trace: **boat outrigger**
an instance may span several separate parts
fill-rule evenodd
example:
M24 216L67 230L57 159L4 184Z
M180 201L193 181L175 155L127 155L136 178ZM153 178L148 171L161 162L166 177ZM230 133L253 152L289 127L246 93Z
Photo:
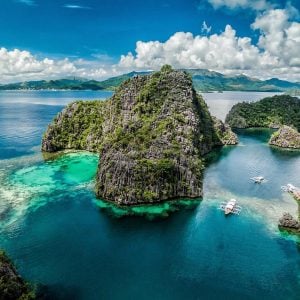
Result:
M296 187L293 185L289 183L289 184L285 185L287 186L283 186L280 188L284 191L289 193L293 195L294 197L295 198L300 201L300 188Z
M262 176L259 176L250 178L252 180L256 183L260 183L267 182L267 180Z
M298 188L293 185L289 183L285 186L281 186L281 189L284 191L292 193L293 192L297 190L297 189Z
M219 208L224 211L225 215L232 214L236 214L238 215L241 211L242 210L241 206L238 206L237 203L236 199L232 199L227 202L222 202Z

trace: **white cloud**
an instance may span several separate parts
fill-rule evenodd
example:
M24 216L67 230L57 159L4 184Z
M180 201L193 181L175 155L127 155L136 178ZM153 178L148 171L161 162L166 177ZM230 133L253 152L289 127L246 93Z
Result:
M224 7L231 9L243 8L244 9L249 8L255 10L264 10L270 7L270 3L269 3L265 0L208 0L209 3L216 9L218 9Z
M201 31L203 33L209 34L211 31L212 27L207 25L205 21L203 21Z
M264 13L257 17L255 21L252 25L252 29L259 30L261 34L259 38L258 46L262 49L267 52L271 55L279 58L283 65L291 67L300 67L300 23L296 22L289 22L289 16L288 11L284 9L275 9Z
M243 73L252 76L263 78L277 76L284 79L300 80L300 23L289 21L289 13L287 9L273 9L259 15L252 25L252 29L261 31L257 46L249 37L238 37L235 30L228 24L223 33L206 36L195 36L191 33L185 32L178 32L173 35L165 42L153 41L146 42L138 41L136 45L135 55L131 53L121 56L119 67L125 69L158 69L164 64L170 64L177 68L205 68L225 73L232 74Z
M72 62L68 59L60 59L56 60L47 58L39 59L27 51L23 51L16 49L10 51L5 48L0 48L0 83L21 81L30 80L34 80L56 78L62 78L68 76L77 76L89 78L102 79L113 75L118 74L116 70L103 65L99 62L91 62L80 59Z

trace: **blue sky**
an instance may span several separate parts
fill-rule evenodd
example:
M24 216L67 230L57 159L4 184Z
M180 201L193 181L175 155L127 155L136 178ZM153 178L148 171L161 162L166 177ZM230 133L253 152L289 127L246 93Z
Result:
M176 31L187 31L200 35L203 21L212 26L212 32L220 32L229 23L235 27L240 35L248 35L252 34L248 24L256 18L254 13L249 14L245 11L234 12L213 9L211 5L205 1L183 0L164 1L154 0L136 0L132 1L118 0L42 0L28 1L4 0L0 14L0 26L8 30L0 30L0 40L3 46L10 48L20 48L29 50L36 53L48 53L53 55L74 56L89 58L96 54L105 54L116 58L129 51L134 51L136 41L158 40L163 41L169 38Z
M255 26L254 22L261 17L278 19L280 11L286 15L276 30L284 35L292 27L289 39L294 42L293 47L299 47L298 32L300 1L236 0L175 0L171 1L145 0L113 0L1 0L0 21L0 49L0 82L64 76L68 73L88 76L100 79L135 69L155 69L164 63L170 63L177 67L201 67L229 73L243 73L255 76L260 76L259 72L248 69L254 59L247 61L249 50L252 56L257 55L257 63L262 65L275 63L276 59L282 61L276 73L269 76L287 77L286 68L299 68L297 53L293 63L287 62L287 58L278 57L272 49L267 49L263 42L258 42L261 35L267 39L275 36L274 31L262 21ZM248 50L249 46L236 46L236 64L230 61L230 53L224 58L227 62L211 63L220 60L220 54L214 52L214 48L220 48L227 41L221 41L227 24L233 31L227 30L227 40L247 38L251 39L250 44L257 48ZM213 37L207 46L204 38L210 38L214 35L221 40L214 44ZM287 75L291 79L298 80L298 69ZM10 66L7 61L13 57L17 66ZM286 48L291 46L288 41L280 41ZM201 52L203 47L211 57L207 57ZM25 69L18 70L17 65L26 64ZM175 35L181 33L191 33L193 37L182 35ZM265 69L261 77L269 77ZM169 46L165 43L171 39L173 45ZM181 45L190 45L188 49L182 49ZM260 57L262 53L267 53L270 57ZM235 51L229 47L226 51ZM242 44L247 41L239 40ZM246 56L241 60L240 55ZM136 46L140 42L140 49ZM185 56L189 54L189 61ZM32 70L28 65L32 63Z

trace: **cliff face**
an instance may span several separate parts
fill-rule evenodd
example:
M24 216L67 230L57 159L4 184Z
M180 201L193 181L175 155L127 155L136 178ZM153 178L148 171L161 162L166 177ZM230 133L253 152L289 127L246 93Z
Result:
M11 300L22 299L26 300L35 299L35 295L29 288L25 281L19 276L15 268L12 264L8 258L4 253L5 252L0 251L0 299Z
M293 97L286 95L279 95L281 96L276 96L265 98L257 102L253 102L249 103L245 102L234 105L226 117L226 122L232 127L238 128L259 127L265 127L278 128L283 125L293 126L299 130L300 130L300 102L299 98Z
M97 196L107 200L115 201L120 204L127 204L149 203L173 198L184 197L194 198L202 196L202 175L204 166L202 158L204 154L209 152L215 145L234 144L238 143L236 137L229 127L212 118L204 101L194 90L190 76L183 72L173 70L166 65L160 72L145 76L136 76L122 84L111 99L106 102L89 104L82 102L69 105L55 120L53 124L49 126L42 143L42 150L47 151L55 151L68 148L83 149L99 151L101 159L99 164L96 183L96 192ZM90 116L90 110L98 117ZM86 115L86 121L80 116Z
M284 148L300 149L300 133L296 130L288 126L282 126L279 130L272 135L269 141L269 144Z

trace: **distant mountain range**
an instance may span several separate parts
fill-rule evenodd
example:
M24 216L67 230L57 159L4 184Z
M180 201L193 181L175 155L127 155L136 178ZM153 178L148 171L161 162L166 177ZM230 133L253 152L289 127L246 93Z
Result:
M195 89L199 91L207 92L214 91L257 91L280 92L285 92L291 90L300 90L300 82L290 82L274 78L267 80L261 80L243 75L234 76L230 76L204 69L187 69L186 71L192 76ZM136 71L107 79L103 81L90 80L81 78L75 78L52 80L29 81L23 82L6 84L0 85L0 90L114 90L124 81L136 75L141 75L151 73L149 72L134 72Z

